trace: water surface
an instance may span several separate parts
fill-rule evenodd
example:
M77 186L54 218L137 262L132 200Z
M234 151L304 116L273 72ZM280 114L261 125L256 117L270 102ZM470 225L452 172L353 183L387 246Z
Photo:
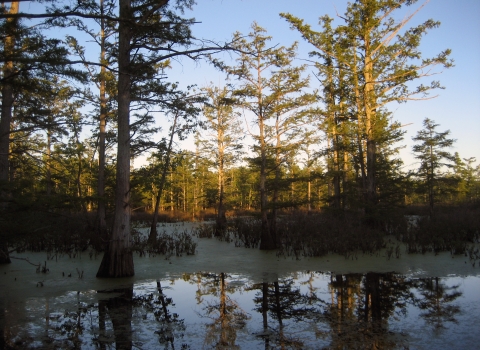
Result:
M371 255L356 254L349 258L332 255L320 258L292 259L253 249L236 248L231 244L202 238L195 256L172 257L166 260L163 256L135 257L136 277L121 279L98 279L94 277L102 257L88 254L47 257L45 253L23 253L13 255L47 267L49 271L39 272L25 260L13 259L12 264L0 266L0 349L324 349L474 349L480 342L480 284L479 267L471 264L466 257L448 254L402 255L398 258L390 258L383 252Z

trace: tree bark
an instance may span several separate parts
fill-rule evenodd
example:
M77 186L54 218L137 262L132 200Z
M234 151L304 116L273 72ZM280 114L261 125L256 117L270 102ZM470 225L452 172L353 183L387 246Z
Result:
M374 214L377 196L376 189L376 134L375 130L376 110L376 100L373 77L373 58L371 57L369 32L367 32L364 37L365 52L363 73L365 86L364 88L363 105L365 116L365 121L367 148L367 161L366 168L367 172L366 183L366 211L368 215L367 219L373 224L375 221Z
M132 35L130 26L131 12L131 0L119 0L120 12L119 33L118 62L119 67L118 88L118 140L116 178L115 205L115 213L113 226L108 248L104 255L99 269L97 273L97 277L125 277L134 275L134 270L133 257L131 249L131 243L130 220L131 216L130 197L130 136L129 113L131 94L131 77L129 65L130 63L130 44Z
M225 233L227 222L224 204L224 185L225 181L224 176L224 155L223 134L219 125L218 143L218 163L219 161L218 170L218 198L219 196L217 215L216 221L215 236L220 237ZM219 124L220 126L220 118L224 118L219 116Z
M10 141L10 131L14 98L13 87L14 68L13 61L7 61L4 64L3 69L2 104L0 126L0 182L8 183L9 177L9 163ZM7 19L6 34L4 38L4 54L6 57L13 56L15 43L15 32L18 20L14 18ZM12 2L8 14L18 14L19 10L19 2L17 1Z
M265 139L265 130L263 110L262 85L260 57L258 57L257 81L258 83L258 104L260 111L258 117L260 152L261 161L260 172L260 184L259 184L261 216L261 233L260 250L272 250L276 248L275 242L271 234L269 222L268 218L266 181L267 163L267 145Z
M98 198L97 217L98 232L97 232L100 243L98 246L100 246L102 241L107 240L106 212L105 193L105 176L106 154L106 122L107 112L106 89L106 68L102 65L100 73L100 97L99 134L99 159L98 168L97 191ZM104 63L106 58L105 53L105 21L102 17L101 22L101 62ZM104 11L103 0L101 0L100 5L101 15Z
M268 217L267 201L266 178L266 145L264 133L264 127L263 118L259 117L260 138L261 152L260 182L259 186L260 194L261 220L261 235L260 250L272 250L276 248L275 242L271 234L269 222Z
M0 196L1 198L0 209L5 210L7 206L7 202L10 195L8 188L10 169L9 159L10 153L10 138L13 103L14 101L13 81L14 69L13 61L5 61L3 68L3 77L1 117L0 122ZM15 32L18 20L14 18L7 19L6 34L4 38L4 55L7 57L13 55L15 42ZM0 236L0 264L10 263L7 239ZM19 11L19 1L12 1L8 13L11 14L17 14Z

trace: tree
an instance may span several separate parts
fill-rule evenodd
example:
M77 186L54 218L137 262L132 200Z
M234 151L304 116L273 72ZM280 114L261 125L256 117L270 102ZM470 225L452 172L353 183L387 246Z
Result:
M474 202L477 198L476 188L478 185L478 179L475 173L477 169L478 172L478 165L476 170L474 166L476 159L475 157L465 158L461 158L458 152L455 152L454 156L455 160L454 171L454 175L458 183L456 190L456 196L458 201Z
M132 100L150 104L155 103L160 104L165 90L165 85L161 83L166 62L172 57L186 56L192 59L199 59L203 55L228 48L220 45L206 46L189 49L184 48L194 44L195 40L191 33L190 28L194 21L190 19L184 19L176 14L175 10L181 11L186 7L191 8L193 1L187 0L176 1L176 5L169 6L168 0L146 2L127 0L120 0L119 5L119 20L117 57L118 61L118 139L116 185L114 222L108 248L97 273L97 277L122 277L134 275L133 259L130 247L130 177L131 136L130 121L130 104Z
M91 101L93 105L97 107L94 111L94 119L98 124L98 133L95 144L98 157L98 172L96 180L97 198L97 216L95 222L97 233L94 244L98 249L102 246L101 241L107 241L106 206L105 187L106 179L107 127L107 119L113 119L114 112L112 107L116 79L113 71L109 69L113 64L114 55L112 49L114 45L108 42L108 38L112 37L117 31L116 22L107 18L113 18L116 7L116 2L111 0L100 0L99 3L86 1L77 3L74 10L86 17L91 16L99 27L99 32L89 27L87 23L75 17L61 17L53 16L46 21L49 26L66 28L73 27L91 37L91 42L97 43L100 49L99 60L95 65L87 60L85 56L85 47L82 47L74 36L67 35L67 41L74 52L84 64L90 76L90 80L98 90L98 97L94 97L88 89L84 93L84 98ZM68 9L56 9L54 6L51 12L68 12ZM100 66L98 71L94 68Z
M206 129L201 142L202 150L205 155L210 155L210 159L216 169L218 177L218 200L215 236L222 236L226 229L225 200L225 190L226 172L238 158L241 153L242 146L241 141L244 138L241 126L233 109L233 105L235 101L231 96L231 91L226 87L221 88L212 86L204 87L207 99L203 112L205 119L204 125Z
M21 23L19 9L19 1L13 1L8 9L2 4L0 11L1 24L0 29L2 39L0 43L1 47L0 62L2 64L1 93L0 146L0 194L2 203L1 210L8 210L8 204L11 199L10 191L11 187L11 167L10 163L12 135L17 131L12 128L13 109L21 90L34 91L35 84L30 83L37 78L51 80L54 75L67 76L84 81L85 76L78 71L72 69L70 65L65 63L65 58L68 54L67 49L57 39L46 39L35 26L31 27L25 26ZM0 263L9 262L6 238L2 237L0 247Z
M418 131L417 135L411 139L420 143L413 146L413 150L416 159L420 160L420 165L416 173L417 176L422 179L423 183L422 189L427 194L431 216L433 216L433 212L435 201L435 196L445 173L444 168L453 168L455 159L453 155L444 149L450 148L456 140L447 138L451 134L449 130L442 132L437 132L436 129L439 124L435 124L433 120L426 118L423 122L424 129Z
M277 226L276 226L278 210L282 206L279 196L280 191L282 188L282 182L288 184L288 182L282 181L282 168L287 163L289 159L294 158L295 154L308 136L306 130L306 126L314 112L310 107L316 100L315 93L305 93L304 91L309 85L309 77L303 77L307 66L293 66L293 62L296 57L296 44L294 44L279 64L278 69L274 71L267 84L271 91L273 122L273 126L267 126L267 135L272 138L272 156L274 159L274 174L273 193L271 203L272 210L271 221L271 229L273 237L277 237ZM292 197L288 204L293 205L295 201Z
M235 96L241 97L241 106L254 115L254 123L258 131L250 131L256 142L254 149L260 156L253 161L258 165L260 174L259 183L261 222L261 240L260 249L275 249L276 245L275 229L267 214L269 210L267 180L268 174L275 170L275 158L280 163L280 154L275 152L275 147L280 153L281 147L280 136L293 128L291 124L301 124L298 119L306 113L299 112L296 120L294 112L287 117L288 113L305 106L312 101L308 95L294 96L308 84L308 80L301 78L302 68L292 68L291 64L296 55L296 44L289 47L270 48L266 47L272 37L264 35L267 31L254 22L247 40L238 33L236 35L239 39L236 48L242 53L237 60L238 64L234 67L227 67L228 73L238 78L242 83L235 93ZM275 124L269 130L269 122Z
M119 73L118 80L118 137L115 203L115 217L109 244L97 273L97 277L125 277L134 275L133 257L130 248L131 244L130 237L130 158L130 109L132 76L131 65L131 41L133 36L132 29L129 24L132 19L131 0L120 0L119 5L119 17L120 21L118 35L119 39L118 48L118 69Z
M330 57L344 70L351 94L350 102L352 117L358 121L359 135L366 144L366 163L363 163L363 145L359 142L360 153L358 157L361 162L363 183L365 198L365 209L369 212L373 212L377 201L377 155L379 141L389 124L382 123L385 106L392 102L402 102L432 98L427 95L430 91L441 87L439 81L434 81L429 85L420 84L417 88L411 88L413 82L437 73L433 67L440 66L446 68L453 67L453 62L449 60L450 50L446 50L432 58L422 58L419 48L422 37L430 30L439 26L439 22L429 20L417 26L408 29L404 28L410 20L425 4L403 20L397 21L390 16L404 5L410 6L418 1L414 0L359 0L350 3L344 16L338 16L344 21L344 25L338 26L331 38L342 47L342 51L330 50L323 32L316 32L301 20L290 14L281 14L291 25L295 29L324 56ZM320 22L332 21L327 17L323 17Z
M185 94L180 96L180 98L173 103L169 114L173 115L171 127L170 125L168 144L166 139L162 141L163 155L160 152L156 154L163 160L162 165L160 182L157 184L158 188L155 200L152 223L149 235L149 241L153 243L155 241L157 234L157 229L158 213L159 207L166 181L167 172L170 168L170 164L174 137L177 136L180 140L184 140L188 134L190 132L194 130L196 126L196 119L199 109L194 107L194 103L199 101L197 96L190 97Z

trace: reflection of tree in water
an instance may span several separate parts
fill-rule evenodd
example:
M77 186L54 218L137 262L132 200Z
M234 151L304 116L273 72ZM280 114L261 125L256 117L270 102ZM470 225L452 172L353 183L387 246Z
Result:
M98 307L93 303L88 304L80 301L80 293L71 292L77 296L73 299L76 305L76 310L72 311L66 310L62 312L56 312L50 309L50 300L46 297L45 306L45 331L42 337L36 337L42 344L41 349L59 348L64 349L82 349L88 341L89 338L97 348L102 349L111 348L114 343L116 349L132 349L132 329L131 325L132 315L132 306L133 284L131 287L102 292L104 293L114 293L119 295L109 299L98 301ZM23 341L21 345L10 347L13 349L38 348ZM107 327L107 317L110 319L112 325ZM98 329L96 326L96 321L98 317ZM30 336L23 339L28 340Z
M156 283L158 293L158 297L155 297L154 293L145 294L139 295L134 297L133 302L136 307L141 307L148 312L143 316L146 320L149 312L153 314L156 322L158 322L158 328L155 332L158 336L159 343L164 346L164 349L175 348L175 339L183 338L185 330L184 320L179 318L178 314L170 312L169 307L175 306L173 299L166 296L160 282L159 279Z
M421 315L428 323L433 325L437 329L444 328L444 322L456 322L455 315L459 313L460 309L458 306L449 304L455 300L463 294L458 291L458 285L448 286L441 282L437 276L436 278L431 278L419 279L415 285L422 297L415 302L422 311Z
M174 341L182 337L185 330L184 321L179 319L178 315L169 311L169 307L174 305L172 299L165 296L161 284L157 282L157 292L134 295L133 290L133 285L123 288L99 291L99 295L112 296L98 301L98 304L87 304L80 301L80 294L76 293L76 311L51 312L48 297L45 306L45 332L43 336L36 339L42 342L41 349L59 348L64 349L81 349L91 342L98 349L119 349L123 350L141 347L141 343L134 342L132 338L132 322L134 315L134 308L142 312L136 312L135 315L142 314L144 323L155 323L159 325L155 332L158 336L158 341L166 349L170 348L175 349ZM33 342L34 338L27 336L22 336L22 343L5 348L17 349L34 348Z
M318 319L321 314L320 310L316 303L318 300L315 293L302 294L299 287L295 285L295 280L292 278L270 283L264 282L264 283L253 285L252 289L260 289L253 301L258 305L255 310L262 313L263 323L263 332L256 334L264 338L265 344L265 349L275 346L292 348L303 348L303 342L299 339L289 333L285 321L293 321L294 323L305 322ZM277 322L278 326L276 327L269 325L268 316Z
M402 276L394 274L386 274L368 273L364 275L353 274L343 275L332 275L329 287L331 294L331 303L326 312L327 319L331 329L331 344L329 348L336 349L352 348L379 349L397 348L402 341L400 334L395 334L388 329L388 319L393 316L406 315L406 304L413 299L410 290L412 283Z
M91 314L93 306L80 301L80 294L76 292L76 311L70 311L66 310L62 313L50 311L50 302L49 298L46 298L45 303L45 332L44 337L41 338L44 347L50 347L54 342L56 347L74 349L81 349L82 345L82 337L86 329L85 322L87 315Z
M131 326L133 306L133 285L126 288L117 289L107 292L120 293L118 296L104 300L100 300L98 305L99 315L98 319L99 323L100 336L105 336L105 325L107 314L111 321L112 325L116 348L116 349L127 350L132 349L132 326ZM102 341L103 338L97 338L98 342L101 349L105 349L105 347L110 341ZM108 339L106 336L104 339Z
M236 345L237 331L244 327L249 316L235 301L230 298L228 294L233 293L239 289L227 283L226 274L222 273L218 274L196 274L195 278L198 288L196 294L197 304L205 304L203 316L213 320L207 324L207 333L205 339L205 343L213 346L218 349L239 349L240 347ZM204 302L203 296L207 295L211 295L218 298L218 302Z
M239 349L239 333L245 326L250 316L231 298L233 293L244 292L254 300L256 310L262 316L263 328L246 341L262 342L265 348L315 348L323 338L322 345L329 349L361 348L366 349L386 349L408 347L407 341L402 333L393 333L391 323L406 314L407 305L411 304L419 309L422 317L436 329L443 329L446 322L455 322L455 318L460 309L454 302L462 293L458 291L458 286L449 286L439 278L409 279L397 274L366 274L326 275L315 271L272 282L250 285L246 287L241 283L232 283L232 277L225 274L196 274L184 275L184 280L197 286L196 301L202 308L201 316L207 320L204 347L222 349ZM99 293L111 298L95 302L96 296L88 303L82 301L82 295L88 299L88 294L72 292L64 296L70 306L64 307L48 298L39 298L31 304L23 305L22 310L33 310L45 316L21 328L12 323L12 316L18 314L17 306L11 310L6 306L0 309L0 325L3 317L4 328L0 338L0 349L53 348L80 349L86 346L93 346L98 349L121 349L146 348L137 340L139 332L132 338L132 328L145 326L148 338L158 345L149 343L149 347L155 348L174 349L175 345L188 346L179 342L185 335L185 321L172 311L173 300L167 296L169 290L158 281L154 291L133 294L133 286ZM327 294L323 281L329 277Z

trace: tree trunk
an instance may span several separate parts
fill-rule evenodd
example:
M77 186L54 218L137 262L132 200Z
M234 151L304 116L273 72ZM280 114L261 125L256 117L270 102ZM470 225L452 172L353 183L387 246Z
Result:
M375 219L374 215L377 197L376 192L376 134L375 130L376 110L376 100L373 77L373 60L370 54L370 42L369 33L366 33L364 37L365 51L366 53L364 59L364 68L363 72L365 85L364 90L363 105L365 116L365 121L367 148L367 162L366 167L367 172L366 185L366 211L368 215L367 219L374 225Z
M341 196L340 172L339 150L339 142L337 133L336 129L335 120L334 122L334 134L332 139L332 143L334 152L334 162L333 166L334 170L333 184L334 190L334 208L339 210L341 206L340 202Z
M376 203L376 141L372 139L367 141L367 209L372 210Z
M118 63L119 67L118 88L118 138L117 161L116 183L115 200L115 213L113 226L108 248L104 255L99 269L97 273L97 277L125 277L134 275L134 270L133 257L131 249L131 243L130 220L131 216L130 199L130 139L129 116L131 80L131 75L129 71L131 32L129 21L131 17L131 0L120 0L120 18L123 20L119 22L119 42Z
M106 69L102 65L100 75L100 104L99 127L99 158L98 169L97 190L98 198L97 219L98 231L97 236L99 240L98 249L102 245L101 242L107 240L106 212L105 193L105 176L106 154L106 125L107 111L106 88ZM102 17L101 22L101 63L105 63L106 56L105 55L105 21ZM101 0L100 5L101 15L104 11L103 0Z
M47 131L47 137L46 158L46 162L45 166L46 170L46 195L49 196L51 195L52 189L51 167L51 132L48 128Z
M355 54L354 57L353 74L354 80L355 102L357 113L357 132L358 156L358 161L360 166L361 174L361 201L366 202L367 186L367 177L365 163L365 159L363 147L363 141L362 136L365 131L365 128L362 122L362 114L363 108L361 107L361 103L360 88L358 80L357 63L357 58ZM357 46L355 41L354 46L354 52Z
M9 163L10 141L10 132L14 95L13 88L14 68L13 61L7 61L4 64L3 68L2 97L2 102L0 126L0 182L8 183L9 178ZM7 19L6 34L4 38L4 56L8 57L14 55L15 36L15 32L18 20L14 18ZM17 1L12 2L8 14L17 14L19 11L19 2Z
M224 203L224 178L223 170L218 174L219 180L219 198L217 216L216 221L215 236L219 237L223 235L225 232L227 224L226 213Z
M172 149L173 139L176 131L176 127L178 115L178 113L175 115L170 135L170 138L165 158L165 163L163 168L158 190L155 200L155 205L152 222L148 239L149 243L154 243L156 240L157 232L158 212L162 194L166 179L167 171L170 165L171 149Z
M223 133L219 127L218 136L218 192L219 200L217 214L215 232L215 236L219 237L223 236L226 230L227 223L225 210L224 203L224 188L225 178L224 171L224 156ZM219 125L220 123L220 115L219 117Z
M348 155L346 151L344 149L343 160L343 164L342 185L342 209L344 210L348 207L347 204L347 196L348 188L347 184L348 178L347 180L348 168Z
M14 95L13 86L14 68L13 61L7 61L4 63L3 70L2 105L1 109L0 130L0 209L5 211L10 195L8 188L10 169L9 159L10 151L10 133ZM6 32L4 39L4 56L8 57L14 55L15 36L15 32L18 20L14 18L7 19ZM0 236L0 264L10 263L7 238ZM19 2L15 1L10 4L9 14L17 14L19 11Z
M266 146L264 132L264 125L262 117L260 117L259 125L260 131L261 158L260 179L259 189L260 191L260 198L261 220L261 235L260 250L272 250L276 248L275 242L271 234L270 229L269 220L268 220L266 180L266 156Z
M270 221L270 228L271 236L275 242L277 238L277 226L278 212L279 192L281 172L280 173L281 158L280 149L282 145L281 142L281 136L279 115L277 115L275 124L276 134L275 160L275 179L273 191L272 202L272 215ZM292 197L292 201L294 200Z

